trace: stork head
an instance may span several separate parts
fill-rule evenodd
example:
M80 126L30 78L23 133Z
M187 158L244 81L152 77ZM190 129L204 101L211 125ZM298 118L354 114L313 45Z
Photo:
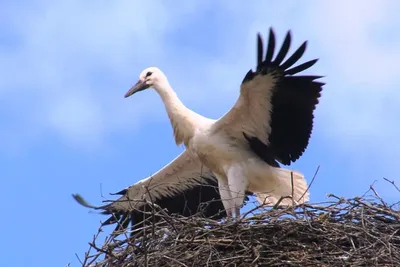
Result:
M150 67L142 71L136 84L134 85L126 92L125 97L126 98L138 92L152 87L158 89L162 87L162 85L167 83L167 79L165 75L164 75L162 71L155 67Z

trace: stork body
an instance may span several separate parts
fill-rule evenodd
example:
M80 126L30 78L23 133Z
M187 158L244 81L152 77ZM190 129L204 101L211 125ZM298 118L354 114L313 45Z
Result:
M258 35L257 67L255 71L250 70L245 76L240 88L240 95L233 108L218 120L209 119L190 110L181 102L169 83L166 77L158 68L152 67L144 70L139 76L139 80L125 95L125 98L150 87L155 89L162 99L172 125L176 145L184 144L187 150L158 172L122 191L123 196L115 202L100 208L107 212L127 210L127 204L122 201L142 197L149 198L149 192L159 199L166 196L171 197L184 191L208 184L217 180L220 198L227 215L238 217L247 191L253 192L259 202L274 205L282 197L291 195L294 200L284 199L280 205L290 205L294 202L299 204L309 199L306 180L302 174L281 168L278 162L289 165L300 157L307 147L313 125L313 114L322 90L323 83L315 81L321 76L300 76L296 74L312 66L318 60L312 60L292 68L304 53L306 46L306 41L283 63L291 42L291 33L288 32L281 48L274 59L275 41L274 32L270 29L267 52L264 56L262 37ZM206 182L200 182L206 176ZM148 189L151 184L155 187Z
M177 145L184 144L186 148L186 156L201 166L214 174L218 181L219 192L226 212L229 217L234 215L239 216L246 190L254 193L262 204L270 193L270 203L274 203L282 196L292 195L291 180L291 172L280 168L272 157L266 162L249 146L249 142L239 128L235 129L235 119L240 120L240 116L232 119L229 113L219 120L209 119L188 109L179 99L163 73L158 68L152 67L142 71L141 77L145 77L149 72L156 76L158 82L153 84L153 88L158 92L162 99L174 130L175 141ZM297 191L294 197L301 202L308 198L306 181L302 175L294 172L294 177ZM243 111L238 104L232 112L238 113ZM262 108L268 110L268 106ZM283 202L289 205L289 201ZM264 102L269 103L270 99ZM303 199L299 199L303 195Z
M266 181L273 179L271 166L262 161L255 153L250 150L245 142L239 142L225 132L215 128L215 122L204 120L205 122L201 127L194 130L195 135L191 139L187 141L187 150L191 157L198 161L213 173L218 180L219 190L224 207L228 216L232 216L235 212L239 217L239 210L242 205L246 190L257 193L263 192L267 192L271 189Z

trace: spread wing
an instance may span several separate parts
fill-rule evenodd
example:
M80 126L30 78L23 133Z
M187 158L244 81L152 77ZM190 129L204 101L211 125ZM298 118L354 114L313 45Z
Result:
M98 207L93 206L89 204L79 195L72 195L81 205L91 208L102 210L102 214L112 215L102 225L117 224L116 230L127 227L130 223L134 229L140 227L143 223L151 214L151 205L145 203L153 203L170 214L178 214L185 216L197 215L215 219L219 219L226 216L219 192L217 179L211 172L200 164L200 162L190 157L187 151L184 152L152 176L144 179L115 194L123 195L118 199L108 204Z
M303 43L287 60L283 61L288 52L291 41L291 34L289 30L281 47L274 60L273 58L275 47L275 35L271 27L269 34L267 50L265 56L263 52L263 40L259 33L257 39L258 46L256 71L249 70L241 85L239 98L231 110L218 120L214 126L214 131L223 131L237 139L248 142L252 150L265 161L274 165L277 160L283 164L289 165L300 157L307 147L313 126L314 111L321 95L323 83L315 81L323 76L305 76L295 75L315 65L317 59L311 60L295 67L291 67L302 57L306 49L307 42Z

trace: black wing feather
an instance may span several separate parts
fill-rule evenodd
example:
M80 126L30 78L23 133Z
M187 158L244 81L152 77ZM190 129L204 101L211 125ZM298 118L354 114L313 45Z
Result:
M288 31L284 41L281 48L276 57L274 61L273 60L273 65L275 66L279 66L287 54L290 47L291 41L291 33L292 32Z
M163 209L166 213L172 215L176 214L187 217L194 215L218 220L227 216L219 192L217 179L213 176L210 178L204 177L204 183L198 185L191 188L172 197L167 197L159 198L154 200L155 207L153 212L152 205L148 204L142 205L138 208L127 211L112 209L112 203L98 207L89 204L79 195L72 195L77 202L86 207L102 210L101 214L110 215L108 219L101 224L104 225L112 225L116 223L115 232L126 229L131 225L132 230L138 229L142 227L146 224L159 221L162 217L158 215L159 214L159 208ZM253 194L247 191L245 201L248 201L248 196Z
M257 37L257 46L258 50L257 55L257 71L259 71L259 67L260 69L262 64L263 58L263 43L262 38L260 34L258 34Z
M282 69L287 69L293 65L301 58L304 53L306 49L307 43L307 41L305 41L293 54L290 58L285 61L281 66ZM287 72L284 73L287 74Z
M275 49L275 36L274 32L272 28L270 28L269 35L268 46L266 54L265 61L266 63L270 63L272 60Z
M270 165L277 166L276 160L286 165L289 165L297 160L304 152L308 145L313 127L314 111L321 95L322 87L325 83L314 81L324 76L293 76L307 69L316 63L318 59L311 60L291 68L303 55L307 46L307 41L303 42L301 46L283 63L282 62L287 54L291 43L291 32L288 31L281 47L274 61L273 56L275 48L275 35L273 29L270 28L266 54L264 61L260 62L260 58L263 50L259 47L262 41L258 40L257 57L257 67L254 73L251 69L244 78L243 83L248 81L259 75L274 75L276 81L271 100L272 107L270 124L271 126L271 132L268 138L269 145L255 137L243 133L251 149L261 158Z
M313 59L315 60L311 60L293 68L285 71L285 75L293 75L300 72L305 70L309 68L315 64L318 60L319 59Z

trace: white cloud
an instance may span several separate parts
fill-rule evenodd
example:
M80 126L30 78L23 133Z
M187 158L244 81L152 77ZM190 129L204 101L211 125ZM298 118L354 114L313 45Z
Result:
M21 124L17 127L9 128L3 134L8 141L20 143L14 136L24 136L24 139L30 139L32 123L37 128L54 132L67 141L81 146L102 140L107 133L123 128L128 130L135 119L126 114L144 114L150 105L123 102L123 94L135 80L139 72L151 62L162 62L164 37L179 21L179 17L202 7L198 4L188 3L172 8L160 1L152 1L139 3L128 1L109 2L101 1L64 1L60 2L42 1L36 6L10 6L9 12L5 13L3 18L7 23L7 31L13 33L9 38L14 39L16 45L0 47L0 69L4 78L0 82L0 99L2 106L7 106L9 111L9 120ZM28 100L21 103L21 98Z
M266 14L267 7L258 6L251 12L254 16L242 19L238 12L237 17L243 27L248 29L249 36L236 31L238 36L246 36L244 43L239 40L234 47L237 57L217 59L207 68L214 84L222 84L222 88L218 88L220 99L226 98L227 89L236 97L241 76L247 70L244 66L254 66L255 54L255 31L261 31L266 37L268 25L273 25L280 44L287 30L291 28L293 37L292 50L305 40L309 40L304 59L320 58L319 62L309 71L314 74L326 75L322 80L326 82L321 103L317 110L317 123L315 132L323 132L327 142L351 155L359 154L360 150L378 154L387 159L400 156L400 146L396 146L396 139L400 134L396 114L400 113L400 92L397 88L400 84L397 65L400 60L400 51L398 47L400 40L400 34L396 39L392 36L400 27L395 10L400 6L399 2L374 0L367 3L362 1L308 2L310 5L290 3L278 7L265 4L274 11ZM236 98L229 97L229 101L233 102Z
M400 83L397 65L400 60L399 41L389 41L391 36L379 37L388 32L393 26L400 28L395 11L400 7L399 2L389 1L368 1L368 5L362 1L337 1L335 2L319 2L309 9L305 16L310 18L308 25L313 37L313 47L318 45L321 55L322 68L326 71L326 79L327 83L320 109L323 120L324 130L329 137L337 139L348 149L363 146L374 143L374 150L381 152L386 151L393 155L394 151L392 142L400 133L400 128L396 126L397 118L392 114L399 113L400 94L397 87ZM380 142L386 138L386 142Z
M13 48L0 46L0 70L7 78L0 81L0 103L10 106L18 106L21 110L10 108L9 115L20 123L2 135L10 139L14 136L31 135L25 128L37 126L34 137L28 136L24 139L40 138L41 134L49 130L72 144L89 144L93 141L102 142L107 135L115 132L131 130L143 119L164 113L163 109L153 109L154 104L160 104L156 97L138 96L135 101L123 101L122 96L143 68L152 65L160 66L168 75L171 82L184 102L197 111L208 116L217 117L227 111L237 98L242 77L255 62L255 33L260 30L266 37L269 26L273 26L280 44L287 29L291 29L293 34L293 48L305 40L310 40L304 61L319 56L320 60L311 72L328 76L322 79L327 82L321 104L318 108L316 132L323 132L328 143L341 144L344 151L354 151L364 146L381 152L391 148L391 156L400 150L392 148L396 136L400 134L395 113L400 112L397 104L400 99L396 86L399 82L396 66L400 59L400 53L397 48L399 40L392 37L397 32L392 29L398 27L395 1L352 1L318 2L273 4L263 1L254 2L253 5L237 4L229 2L213 6L201 1L182 2L176 6L168 5L159 0L138 3L130 1L105 2L83 1L60 2L42 1L40 6L10 11L6 18L19 44ZM203 41L214 48L206 50L199 44L186 45L186 39L179 40L176 35ZM198 27L208 23L216 23L203 31L196 29L189 33L190 27ZM21 109L30 111L22 116ZM13 135L10 131L19 131L19 135ZM392 38L392 43L384 42Z
M359 185L369 183L377 177L373 177L369 168L373 168L374 175L385 174L400 183L395 168L388 167L397 164L393 160L400 157L400 147L397 141L400 131L397 118L400 113L400 92L398 88L400 81L397 64L400 60L400 51L398 47L400 41L398 15L394 10L399 10L400 4L394 1L358 1L314 2L309 5L288 3L281 7L269 6L264 8L260 6L247 12L253 15L243 19L241 12L235 15L240 26L233 31L239 37L230 42L235 44L219 58L217 58L207 67L208 73L207 79L214 85L212 95L216 100L218 112L221 114L226 111L235 100L238 93L238 85L248 66L254 66L255 54L255 31L261 31L265 37L269 25L274 26L280 44L287 29L292 29L293 49L305 40L309 40L308 48L303 60L307 60L317 57L321 59L310 72L316 74L327 75L322 80L326 82L321 103L317 110L317 121L314 132L333 149L330 153L337 153L347 160L352 162L351 167L357 175L350 179L363 180ZM267 13L262 10L274 10ZM231 103L225 105L226 99ZM228 54L234 57L223 57ZM219 42L226 42L222 38ZM237 10L243 10L242 6Z
M73 95L62 94L60 100L57 100L55 105L49 105L49 112L46 114L50 117L45 119L50 123L51 127L67 139L77 137L93 142L98 142L96 133L104 131L104 122L103 120L104 116L103 111L93 95L89 94L85 94L79 91L72 94Z

